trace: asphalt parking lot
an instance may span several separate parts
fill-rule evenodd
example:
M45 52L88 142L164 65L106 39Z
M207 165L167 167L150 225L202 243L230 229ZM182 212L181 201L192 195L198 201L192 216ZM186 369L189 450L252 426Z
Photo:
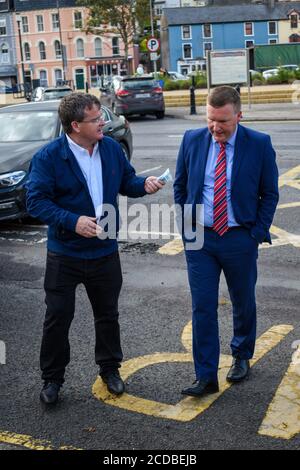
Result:
M121 240L120 249L124 280L120 301L120 317L124 362L121 372L127 383L127 393L120 398L112 398L98 378L93 356L94 340L92 312L84 288L78 287L76 316L71 329L71 360L59 404L52 410L43 409L39 401L40 386L39 350L44 313L43 279L46 249L46 227L32 223L0 223L0 339L6 347L6 364L1 364L0 449L57 449L61 448L117 450L130 449L192 450L213 449L300 449L300 374L297 347L300 337L299 316L300 294L299 270L300 256L300 177L299 122L279 122L245 124L271 134L277 153L280 172L280 201L272 229L273 247L261 246L259 260L259 278L257 286L258 321L258 345L249 381L228 388L224 380L230 361L230 343L232 328L231 307L225 281L221 284L219 314L222 357L220 371L221 390L219 394L208 399L182 398L179 391L193 380L190 332L191 305L184 257L180 240L167 239L148 229L147 240ZM133 163L138 173L159 175L168 167L174 175L178 147L185 129L198 127L200 123L177 117L160 121L150 118L131 120L134 142ZM172 203L172 187L170 183L163 191L139 201L150 210L150 204ZM129 207L136 202L129 200Z

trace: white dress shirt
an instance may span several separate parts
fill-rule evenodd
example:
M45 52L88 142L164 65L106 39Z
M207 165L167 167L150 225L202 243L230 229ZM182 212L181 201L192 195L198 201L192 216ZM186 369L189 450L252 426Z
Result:
M83 174L87 184L91 198L93 202L97 219L101 217L102 213L103 199L103 186L102 169L102 165L99 148L99 143L95 144L92 155L89 154L88 150L80 146L76 143L67 135L67 139L69 146L75 157Z

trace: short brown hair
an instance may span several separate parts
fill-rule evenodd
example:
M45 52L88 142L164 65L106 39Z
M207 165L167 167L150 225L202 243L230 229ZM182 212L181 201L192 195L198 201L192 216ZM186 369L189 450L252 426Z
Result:
M228 104L232 104L235 110L238 114L241 110L241 99L239 94L237 90L230 86L220 86L213 89L208 96L207 103L215 108L219 108L224 106Z
M59 116L65 133L68 134L72 133L72 128L71 123L74 121L80 122L84 120L85 116L85 110L87 107L90 111L95 104L100 110L101 105L100 100L94 95L75 92L65 96L61 101L58 111Z

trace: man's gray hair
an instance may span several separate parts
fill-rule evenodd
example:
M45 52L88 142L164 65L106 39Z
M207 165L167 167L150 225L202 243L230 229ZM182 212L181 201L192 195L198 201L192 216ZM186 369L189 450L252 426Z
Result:
M85 110L87 109L91 110L95 104L100 110L101 105L100 100L94 95L75 92L65 96L61 101L58 111L59 116L65 133L68 134L72 133L72 128L71 124L73 121L82 122L85 117Z
M211 106L215 108L220 108L228 104L232 104L236 113L239 113L241 110L241 99L240 95L236 89L230 86L220 86L211 90L210 94L208 96L207 103Z

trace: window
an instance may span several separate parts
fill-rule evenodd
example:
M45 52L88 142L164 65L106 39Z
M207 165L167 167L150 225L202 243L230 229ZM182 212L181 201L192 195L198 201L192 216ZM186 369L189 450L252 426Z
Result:
M36 16L37 26L37 31L39 32L43 32L44 30L43 16L42 15L38 15Z
M277 42L277 39L269 39L269 44L277 44L278 40Z
M245 35L248 36L252 36L254 34L253 29L254 31L253 24L252 22L246 22L244 25Z
M291 20L291 28L298 28L298 15L296 14L292 14L290 18Z
M245 47L248 48L252 47L254 45L254 41L252 40L246 40L245 43Z
M30 61L31 59L30 47L29 43L24 43L24 51L25 61Z
M46 60L46 54L45 43L41 41L39 44L39 48L40 60Z
M203 56L206 57L207 57L207 52L212 50L212 44L211 42L207 42L203 44Z
M95 56L97 57L101 57L102 55L102 40L100 38L96 38L95 41Z
M40 86L43 87L47 87L48 85L47 75L47 71L45 70L40 70L39 74L40 82Z
M53 14L52 15L52 30L54 31L58 31L59 29L59 14L57 13Z
M6 20L5 18L1 18L0 21L0 35L6 35Z
M191 59L192 57L192 45L190 44L184 44L183 47L183 58L186 59Z
M0 48L0 63L9 63L9 52L8 45L5 43L3 43Z
M212 31L211 24L204 24L203 27L203 37L206 38L211 38L212 36Z
M77 39L76 44L76 56L79 58L84 58L84 43L83 39Z
M63 78L62 77L62 70L60 69L55 69L54 73L55 75L55 82L56 86L60 86L62 83Z
M113 55L119 55L120 51L119 50L119 38L117 37L113 37L112 40L112 51Z
M28 21L28 17L27 16L23 16L21 17L22 25L22 32L24 33L28 33L29 31Z
M182 39L191 39L191 26L187 25L183 25L182 28Z
M56 40L55 39L54 45L55 55L56 59L61 59L62 57L62 53L60 41Z
M276 21L269 21L268 24L268 34L270 35L277 34L277 25Z
M81 29L83 25L82 16L82 12L77 11L79 12L74 12L74 23L75 29Z

